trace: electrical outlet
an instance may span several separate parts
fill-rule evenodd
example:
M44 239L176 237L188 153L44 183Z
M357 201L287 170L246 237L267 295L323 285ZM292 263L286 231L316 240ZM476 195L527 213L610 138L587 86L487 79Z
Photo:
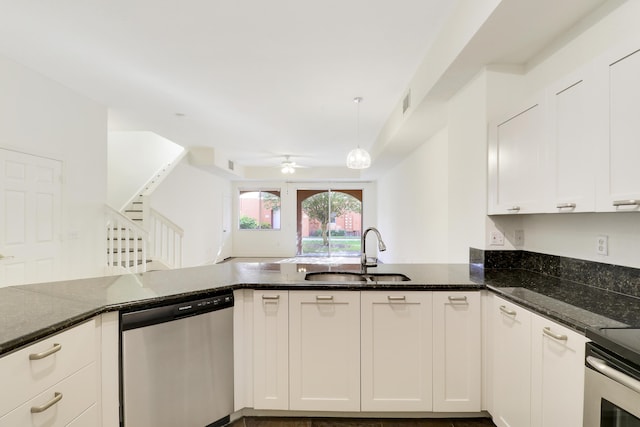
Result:
M515 246L519 247L524 246L524 230L520 229L514 231L514 246Z
M498 231L491 231L490 234L490 245L495 246L503 246L504 244L504 235L502 232Z
M597 242L596 248L596 252L598 255L602 255L607 256L608 254L608 236L604 235L599 235L596 240Z

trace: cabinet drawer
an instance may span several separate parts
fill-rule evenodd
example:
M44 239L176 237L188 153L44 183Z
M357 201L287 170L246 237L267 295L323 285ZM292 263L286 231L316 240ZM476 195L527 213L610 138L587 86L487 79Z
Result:
M96 360L96 325L95 320L91 320L8 355L0 359L0 377L5 385L10 383L10 387L0 387L0 415L4 415L81 368Z
M0 419L0 427L49 427L66 426L96 402L97 391L96 364L92 363L23 404ZM35 408L40 408L40 412L32 412ZM57 402L45 408L57 398Z
M68 427L78 427L97 426L99 425L98 412L97 404L95 404L85 411L78 417L66 426Z

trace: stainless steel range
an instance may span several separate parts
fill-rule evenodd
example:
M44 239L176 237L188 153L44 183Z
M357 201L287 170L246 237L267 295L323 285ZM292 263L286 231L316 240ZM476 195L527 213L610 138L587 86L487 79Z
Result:
M640 328L625 327L627 328L612 328L588 329L585 336L593 341L587 344L585 362L585 390L584 413L584 427L640 427Z

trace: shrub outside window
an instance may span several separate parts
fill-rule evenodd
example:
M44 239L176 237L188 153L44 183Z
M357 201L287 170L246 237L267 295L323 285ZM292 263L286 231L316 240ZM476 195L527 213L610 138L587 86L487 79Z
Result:
M241 190L239 196L239 229L260 230L280 230L281 211L280 209L281 205L280 190Z

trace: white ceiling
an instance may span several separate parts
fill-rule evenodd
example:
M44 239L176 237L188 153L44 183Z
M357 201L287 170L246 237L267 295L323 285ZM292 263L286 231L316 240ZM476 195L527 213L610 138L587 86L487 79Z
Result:
M212 146L240 165L258 167L278 166L286 154L299 164L325 170L345 169L346 153L358 143L370 150L393 111L401 100L438 33L458 2L481 0L23 0L0 0L0 53L23 64L109 107L109 129L153 131L185 147ZM494 19L479 32L477 39L486 42L484 48L461 53L448 71L451 93L483 65L492 61L525 61L552 39L605 0L562 0L560 8L555 0L510 0L502 3ZM510 21L526 30L506 36L502 30ZM361 95L359 137L356 130L357 106L351 100ZM433 93L447 83L443 77Z
M0 53L28 66L109 107L111 130L151 130L183 146L211 146L224 151L240 165L278 165L287 153L299 164L311 166L343 166L348 150L355 147L357 106L351 100L358 95L365 99L360 107L360 145L370 147L422 60L435 35L455 2L448 0L56 0L0 1Z

